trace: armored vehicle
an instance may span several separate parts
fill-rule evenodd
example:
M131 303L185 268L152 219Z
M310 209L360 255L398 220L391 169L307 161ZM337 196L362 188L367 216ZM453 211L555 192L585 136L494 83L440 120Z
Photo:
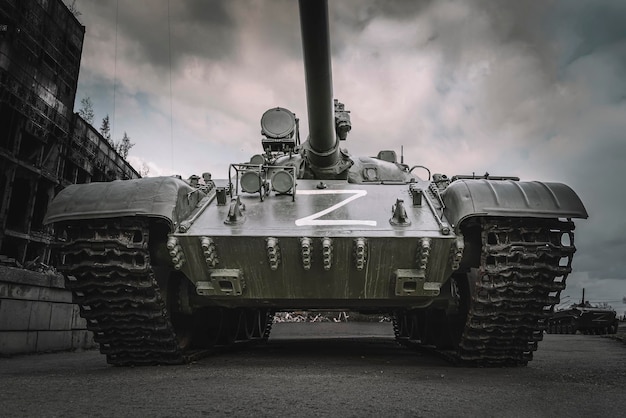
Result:
M350 112L333 98L327 1L300 0L299 6L304 60L309 137L301 142L298 117L283 107L270 108L261 118L262 152L246 162L229 164L228 179L214 180L208 173L187 182L170 176L68 186L50 204L45 221L53 224L60 241L59 254L68 284L108 362L119 365L182 363L211 348L267 339L275 312L302 309L342 310L393 316L397 340L406 345L436 350L456 362L482 366L525 365L531 358L572 265L574 219L588 216L579 198L566 184L524 181L512 177L432 175L420 166L409 166L391 150L381 150L376 157L355 157L339 146L351 129Z
M585 301L584 290L581 302L570 306L570 308L556 311L547 321L547 326L546 330L548 333L565 334L575 334L579 331L584 334L593 334L597 335L608 334L617 334L619 323L615 309L593 306L589 301Z

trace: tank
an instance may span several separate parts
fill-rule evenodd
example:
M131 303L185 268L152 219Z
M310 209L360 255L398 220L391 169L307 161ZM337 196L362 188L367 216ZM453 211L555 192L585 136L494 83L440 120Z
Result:
M548 319L546 331L553 334L575 334L579 331L584 334L600 335L609 334L616 334L619 326L619 321L615 310L607 307L601 307L593 306L589 301L585 301L584 288L581 303L573 304L567 309L555 311L553 315Z
M256 344L268 339L275 312L298 310L337 310L391 316L397 341L411 348L433 350L458 364L482 366L518 366L531 360L570 270L574 251L574 218L587 218L587 212L575 192L565 184L519 180L514 177L433 175L423 166L405 164L394 150L381 150L376 157L353 156L340 146L351 130L350 111L333 97L327 1L299 1L307 97L308 137L301 141L299 120L293 112L282 107L272 107L261 116L261 151L248 161L228 164L228 178L214 180L208 172L185 181L171 176L68 186L51 203L44 222L53 225L58 238L59 263L80 310L108 362L116 365L181 364L216 349L239 344Z

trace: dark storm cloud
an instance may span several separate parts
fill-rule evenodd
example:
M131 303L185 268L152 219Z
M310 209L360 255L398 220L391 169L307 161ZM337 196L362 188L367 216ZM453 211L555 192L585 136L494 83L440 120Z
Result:
M199 0L190 0L183 2L173 2L172 4L180 4L182 8L182 12L179 16L181 21L194 25L196 24L200 26L207 27L214 25L224 25L229 26L233 24L231 14L227 9L232 2Z
M236 33L233 29L234 24L230 2L193 0L169 2L169 12L167 0L138 1L128 0L109 0L81 4L91 13L86 20L101 19L106 20L110 31L109 36L111 43L115 42L115 38L132 40L134 47L122 59L139 62L147 62L156 67L170 67L170 50L173 67L177 67L185 56L200 56L218 60L230 54L234 47L234 40ZM87 24L87 32L91 29Z
M579 58L622 43L626 37L626 2L619 0L600 0L591 2L586 0L555 0L515 2L496 0L465 0L473 12L471 17L476 19L486 15L492 28L492 40L518 48L524 48L539 59L550 76L556 76L563 73L567 66ZM363 1L331 2L333 29L340 33L347 31L360 31L375 19L384 18L406 21L426 13L433 28L428 40L436 40L436 46L453 62L464 49L471 48L473 42L479 43L481 39L463 38L467 28L472 26L475 22L458 20L453 17L440 14L433 16L428 9L442 3L431 0L415 1L398 0L394 1L371 0ZM621 67L626 66L626 56L623 50L615 50L616 56ZM333 39L333 43L341 45L345 39ZM416 48L424 46L416 43Z
M410 19L421 12L433 2L433 0L417 0L413 1L399 0L374 0L368 8L371 16L373 18L377 16L384 16L400 20L406 19Z
M335 25L352 27L355 30L362 30L368 23L377 18L383 17L400 20L410 20L420 13L431 4L433 0L417 0L413 1L399 0L351 0L339 2L330 2L331 18Z
M558 38L566 37L565 43L568 48L562 51L562 66L566 66L582 56L586 56L599 52L612 45L623 43L626 38L626 2L619 0L599 0L591 2L579 0L569 1L561 0L553 7L551 16L556 25L550 27ZM626 56L622 54L620 58L622 70L626 69Z
M173 66L177 67L186 56L200 56L215 60L221 59L229 55L234 47L236 33L233 29L234 22L227 2L210 1L210 2L196 0L185 2L170 2L170 34L172 61ZM169 59L168 54L170 50L167 44L159 42L145 44L146 53L158 59L157 64L165 66L169 65ZM161 21L160 26L165 40L167 40L168 30L167 21ZM154 27L147 26L143 33L149 37ZM130 36L134 37L131 32Z
M621 74L626 73L626 2L619 0L556 0L525 2L505 2L494 0L475 0L475 5L489 14L494 28L494 34L502 42L511 44L520 43L531 50L544 64L544 70L558 81L568 76L568 68L578 60L595 54L610 55L611 64L615 66L615 70ZM621 96L625 83L621 82L613 86Z
M355 0L340 2L331 2L330 6L332 11L333 29L341 32L342 28L358 32L364 29L368 24L377 19L383 18L404 22L413 20L417 16L421 14L427 15L434 31L429 35L429 41L439 38L438 47L443 47L445 52L451 52L473 40L469 39L460 39L454 35L460 33L465 28L471 26L471 22L455 20L453 16L439 15L432 15L429 9L440 4L434 0L411 1L403 0L372 0L368 1ZM498 0L464 0L474 12L474 17L487 14L493 29L493 35L505 42L526 41L530 44L539 45L544 39L540 31L546 12L554 1L510 2L505 2ZM336 43L343 43L344 39L332 39ZM440 41L447 38L448 42Z
M188 55L197 55L214 59L219 59L230 54L235 44L235 35L233 31L234 21L231 8L231 2L194 0L182 2L170 2L174 7L173 14L172 43L173 59L176 64L179 58Z
M243 0L234 1L202 0L170 1L170 20L168 29L167 0L151 3L154 15L144 16L145 6L139 6L142 2L129 6L120 17L121 29L129 39L136 40L137 44L146 60L156 65L164 67L169 66L169 50L168 42L171 42L172 63L174 67L179 67L185 58L193 57L217 61L231 57L239 52L240 37L251 26L256 25L260 26L259 35L266 45L279 49L292 57L300 57L299 25L297 17L297 6L294 1L288 0L263 1Z

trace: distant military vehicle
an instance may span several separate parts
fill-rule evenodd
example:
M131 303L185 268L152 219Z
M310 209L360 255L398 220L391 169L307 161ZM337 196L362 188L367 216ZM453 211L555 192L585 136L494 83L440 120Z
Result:
M300 0L300 17L303 43L309 129L308 139L301 143L297 116L283 107L270 108L261 118L262 153L243 163L230 163L228 179L192 178L189 182L167 177L68 186L50 204L45 223L53 223L61 242L61 264L82 314L109 362L117 365L182 363L194 357L195 353L240 342L262 341L268 337L274 312L300 309L345 310L393 316L396 337L402 344L433 348L459 363L488 366L523 365L530 360L570 271L574 250L572 218L587 218L586 210L577 195L564 183L522 182L513 177L432 175L420 165L409 166L392 150L381 150L376 157L355 157L339 146L351 129L350 114L341 103L333 100L327 1ZM422 179L413 172L422 168L428 177Z
M593 306L589 301L585 301L584 289L581 302L577 304L573 304L570 308L556 311L548 320L546 329L548 333L559 334L575 334L578 332L585 334L593 334L597 335L608 334L616 334L619 326L616 311L610 308Z

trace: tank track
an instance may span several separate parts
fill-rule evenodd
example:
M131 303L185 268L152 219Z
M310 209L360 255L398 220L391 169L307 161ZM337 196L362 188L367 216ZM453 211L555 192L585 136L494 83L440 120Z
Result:
M86 319L88 330L93 331L94 339L99 344L101 353L106 355L108 364L121 366L187 363L208 354L208 350L189 350L181 348L161 290L158 284L150 262L150 253L148 248L149 230L148 220L139 218L117 218L106 220L93 220L69 222L63 226L65 241L60 248L61 262L60 269L66 277L66 285L73 293L74 302L79 305L81 316ZM263 333L263 340L268 339L272 321L268 314L267 325Z
M274 311L267 311L265 315L266 315L266 325L260 339L263 341L267 341L269 338L271 333L272 327L274 323L275 313Z
M394 317L394 329L397 341L406 346L434 351L448 360L460 364L486 367L503 366L524 366L531 360L546 327L546 321L551 315L555 304L559 302L560 291L564 289L567 276L571 271L571 263L575 248L573 242L573 222L545 219L505 219L490 218L481 220L481 235L482 249L479 268L469 274L469 295L470 301L464 327L455 350L443 350L421 344L404 335L398 323L398 318Z
M75 303L79 304L81 316L86 319L88 329L93 332L95 341L100 344L100 351L107 356L108 363L118 365L163 364L180 364L186 361L180 348L158 285L151 267L148 246L148 230L147 221L132 221L124 219L114 219L107 221L83 221L67 223L64 230L67 235L67 241L61 248L62 270L66 278L66 286L72 291Z

